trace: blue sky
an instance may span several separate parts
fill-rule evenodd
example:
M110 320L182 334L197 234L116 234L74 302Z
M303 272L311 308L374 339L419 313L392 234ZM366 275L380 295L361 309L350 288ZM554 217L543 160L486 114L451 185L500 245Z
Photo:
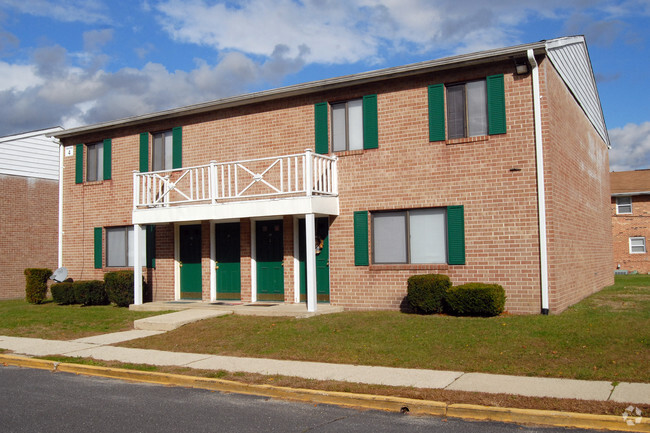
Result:
M239 94L469 52L579 34L586 37L612 144L610 163L611 170L650 168L650 57L646 48L650 40L650 0L551 0L539 1L513 0L277 0L218 1L214 0L0 0L0 136L59 125L67 128L162 110Z

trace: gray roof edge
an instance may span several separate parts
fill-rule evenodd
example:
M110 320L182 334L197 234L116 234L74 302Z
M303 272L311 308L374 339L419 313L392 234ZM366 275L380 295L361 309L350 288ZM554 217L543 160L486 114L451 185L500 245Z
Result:
M133 126L143 123L188 115L197 114L213 110L255 103L292 96L308 94L347 86L356 85L403 76L413 75L465 64L477 64L506 58L519 54L524 55L527 50L532 49L539 53L545 52L547 41L543 40L538 42L465 54L400 66L382 69L315 81L225 98L157 112L68 129L51 135L56 138L67 138L90 132L95 132L127 126Z

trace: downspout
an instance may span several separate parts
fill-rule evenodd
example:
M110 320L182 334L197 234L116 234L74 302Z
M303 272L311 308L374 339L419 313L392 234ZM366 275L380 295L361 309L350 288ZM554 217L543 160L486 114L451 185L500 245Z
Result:
M59 145L59 165L58 188L58 258L58 268L61 268L63 265L63 214L63 172L64 150L63 146L58 139L54 138L53 137L53 141Z
M536 164L538 203L538 217L540 248L541 293L541 314L548 315L549 311L548 263L547 234L545 198L544 166L542 132L539 75L538 64L534 56L533 49L528 49L527 54L532 70L533 102L534 113L535 135Z

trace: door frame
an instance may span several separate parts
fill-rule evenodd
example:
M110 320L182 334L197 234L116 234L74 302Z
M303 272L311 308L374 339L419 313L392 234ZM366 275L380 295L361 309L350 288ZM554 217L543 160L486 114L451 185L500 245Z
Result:
M189 222L182 222L174 223L174 300L181 300L181 291L180 282L181 278L180 273L180 225L197 225L201 226L201 232L202 230L202 221L191 221ZM202 243L203 241L203 235L202 237ZM203 268L202 271L203 274Z

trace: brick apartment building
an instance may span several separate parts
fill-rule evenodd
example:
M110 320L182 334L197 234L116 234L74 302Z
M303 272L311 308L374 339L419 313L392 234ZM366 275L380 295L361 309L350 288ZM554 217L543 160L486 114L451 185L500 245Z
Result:
M633 272L646 273L650 272L650 260L648 256L646 241L650 235L650 170L635 170L637 171L614 172L610 173L611 191L611 207L614 253L614 268Z
M578 36L480 52L270 90L55 133L66 150L63 178L63 262L74 279L102 278L103 273L115 269L133 269L151 284L154 300L259 301L306 302L308 311L316 310L319 301L352 309L397 309L406 294L406 279L413 274L444 273L456 284L475 282L501 283L507 292L506 310L515 313L555 313L613 282L609 207L608 138L585 41ZM135 303L142 302L141 288L136 277Z
M62 127L58 127L7 136L0 139L0 300L25 297L25 282L24 269L31 267L45 267L55 269L58 263L59 153L59 146L45 135L61 131Z

